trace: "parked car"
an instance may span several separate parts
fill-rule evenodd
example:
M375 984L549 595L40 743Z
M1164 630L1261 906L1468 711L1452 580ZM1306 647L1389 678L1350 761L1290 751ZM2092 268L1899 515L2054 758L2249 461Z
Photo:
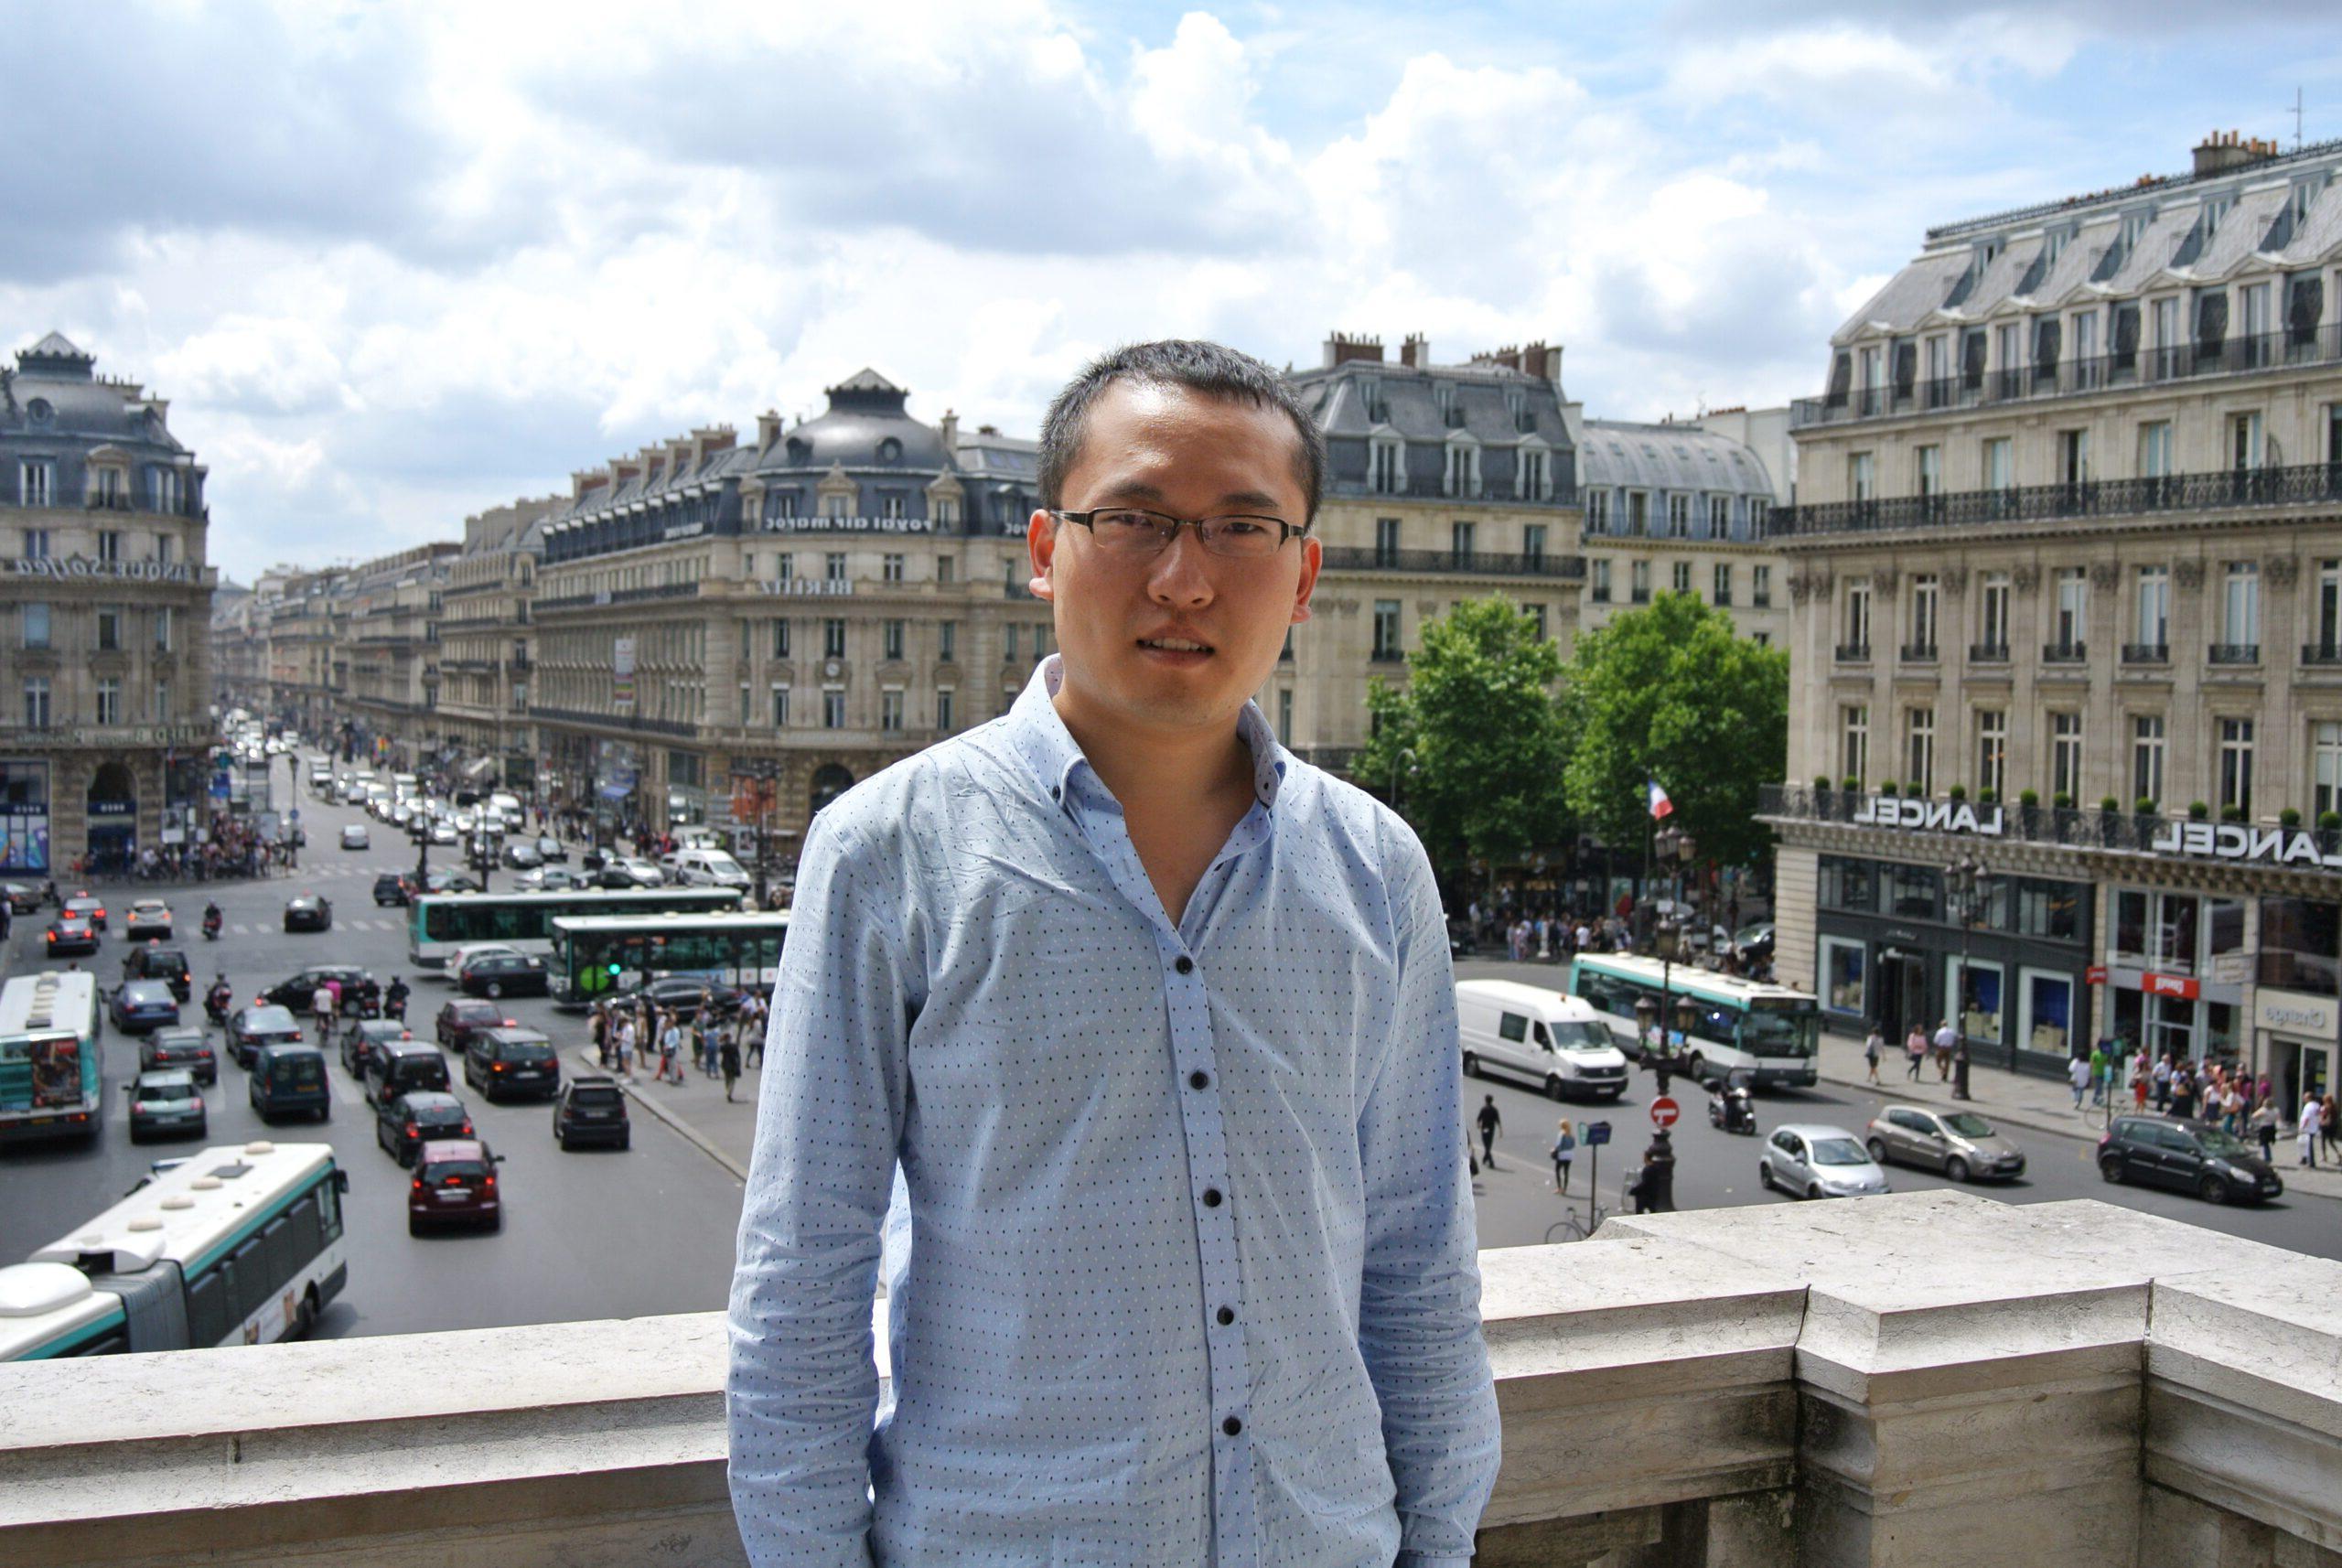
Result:
M319 895L305 893L290 897L284 906L283 929L288 932L302 930L322 932L329 929L333 921L330 902Z
M1941 1171L1952 1181L1964 1182L1977 1178L2012 1179L2025 1173L2026 1156L1986 1119L1970 1112L1944 1112L1925 1107L1889 1105L1869 1123L1866 1147L1874 1161L1882 1166L1893 1161Z
M465 1080L492 1104L502 1098L557 1094L561 1079L558 1058L547 1036L533 1029L515 1026L474 1030L465 1053Z
M548 994L550 987L549 967L544 960L533 954L512 953L479 955L467 962L457 973L457 986L468 995L496 998L510 994Z
M12 913L19 915L38 912L46 899L45 890L40 884L22 881L0 882L0 896L5 897Z
M656 1008L697 1008L704 992L718 1015L728 1015L737 1010L746 993L737 988L697 974L681 973L658 976L627 993L629 997L648 997Z
M434 1139L473 1137L473 1122L461 1101L450 1093L434 1090L416 1090L387 1097L379 1103L376 1122L378 1144L403 1166L411 1165L422 1145Z
M363 1079L374 1051L381 1046L413 1040L412 1031L400 1020L358 1018L350 1021L344 1028L339 1042L340 1059L346 1070L354 1078Z
M139 1063L141 1071L187 1070L204 1085L216 1083L219 1067L208 1032L199 1026L178 1025L155 1028L139 1042Z
M372 889L372 898L378 907L404 906L410 902L411 884L405 876L396 873L385 872L377 875Z
M267 1046L257 1052L248 1081L248 1098L252 1110L264 1123L284 1115L310 1113L321 1122L330 1121L331 1101L324 1051L315 1045L285 1043Z
M363 823L349 823L342 828L339 837L340 847L346 851L364 851L371 849L371 838L369 831Z
M409 1234L418 1235L427 1229L458 1223L476 1225L492 1230L501 1229L501 1203L496 1168L505 1157L491 1154L484 1143L469 1138L436 1137L422 1144L413 1164L414 1173L409 1190Z
M46 952L52 957L96 953L100 944L97 928L85 917L60 913L51 920L45 936Z
M565 867L558 865L544 865L522 873L514 879L516 888L524 891L545 891L575 889L590 886L588 882Z
M553 1126L557 1146L565 1152L577 1143L607 1142L622 1150L630 1146L630 1123L625 1097L616 1079L606 1076L586 1075L570 1079L555 1092Z
M305 1038L301 1026L288 1008L256 1003L231 1015L229 1031L230 1047L239 1066L249 1069L260 1049L277 1044L300 1044Z
M134 940L151 939L168 940L173 935L173 914L169 905L159 898L145 898L133 901L128 908L125 922L125 937Z
M78 891L65 899L59 908L61 915L83 917L97 931L103 932L108 929L108 914L103 900L85 890Z
M509 1015L500 1003L483 1000L457 999L446 1002L435 1018L435 1037L441 1046L460 1051L467 1048L473 1033L479 1029L518 1027L518 1020Z
M180 1023L179 1005L167 983L160 980L138 980L123 983L113 993L108 1006L113 1026L124 1034L135 1034Z
M412 1040L377 1040L369 1051L364 1070L364 1099L378 1107L403 1093L421 1090L446 1090L452 1086L447 1058L438 1048L425 1042Z
M122 966L122 981L156 980L167 983L177 1000L183 1004L190 1000L192 985L190 966L183 950L149 941L130 949L124 955Z
M2264 1201L2283 1195L2283 1180L2251 1144L2210 1122L2162 1116L2119 1116L2100 1141L2096 1161L2103 1179L2110 1183L2134 1183L2190 1192L2214 1203Z
M1847 1131L1828 1124L1790 1124L1778 1127L1764 1145L1759 1166L1760 1186L1804 1198L1882 1195L1889 1190L1884 1172L1873 1160L1862 1143Z
M194 1075L185 1070L175 1069L141 1071L124 1090L129 1098L129 1131L133 1144L158 1135L170 1134L200 1138L208 1134L208 1114L204 1099Z
M371 979L371 972L356 965L313 964L261 993L263 1001L293 1010L305 1017L312 1013L316 990L329 979L340 983L340 1013L346 1016L359 1011L359 993L364 983Z

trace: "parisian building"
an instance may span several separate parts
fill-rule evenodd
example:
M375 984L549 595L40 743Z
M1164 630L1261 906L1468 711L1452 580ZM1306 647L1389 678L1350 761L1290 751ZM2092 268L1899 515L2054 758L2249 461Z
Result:
M746 443L728 426L701 428L573 478L572 494L546 518L532 607L534 671L526 695L553 800L593 804L604 822L729 822L735 777L769 776L776 800L763 825L777 865L790 865L811 814L860 779L929 744L1004 713L1052 641L1047 605L1031 596L1025 527L1037 501L1034 446L984 426L966 433L950 412L932 425L910 416L908 391L867 369L828 390L825 412L790 426L768 413Z
M1793 406L1799 493L1770 523L1786 566L1795 669L1789 775L1772 808L1778 833L1779 972L1815 988L1839 1027L1961 1020L1980 1060L2055 1070L2101 1036L2269 1072L2282 1096L2334 1084L2342 948L2342 323L2327 321L2342 285L2342 143L2282 150L2228 134L2198 145L2188 172L1947 225L1833 336L1825 393Z
M395 552L349 568L338 581L342 610L338 616L333 682L341 736L362 757L403 768L446 759L447 736L438 704L442 677L437 628L442 595L461 545L443 540Z
M534 725L529 714L532 660L534 578L543 553L543 521L570 498L551 496L496 507L467 520L460 553L448 562L435 627L438 654L437 715L441 734L460 777L477 785L500 785L525 795L533 794L537 782Z
M198 830L208 791L211 682L207 643L215 573L207 564L206 470L167 428L168 403L134 382L96 376L91 355L53 332L0 369L0 524L9 545L0 663L12 704L0 750L0 872L60 875L81 856L111 865Z

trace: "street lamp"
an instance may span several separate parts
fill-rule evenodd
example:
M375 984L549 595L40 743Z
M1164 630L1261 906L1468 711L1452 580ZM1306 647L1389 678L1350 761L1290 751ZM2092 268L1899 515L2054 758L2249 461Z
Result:
M762 911L768 903L768 818L775 803L782 766L774 758L756 758L736 763L733 770L736 821L745 806L755 823L755 908Z
M1959 988L1952 999L1961 1045L1964 1042L1972 990L1971 963L1972 931L1977 902L1984 894L1987 869L1979 857L1965 854L1945 870L1946 883L1960 920L1962 939ZM2016 1044L2014 1036L2010 1036L2007 1066L2013 1073L2016 1069Z
M479 875L482 893L488 890L497 846L502 836L501 822L492 822L484 811L475 825L473 836L473 859Z

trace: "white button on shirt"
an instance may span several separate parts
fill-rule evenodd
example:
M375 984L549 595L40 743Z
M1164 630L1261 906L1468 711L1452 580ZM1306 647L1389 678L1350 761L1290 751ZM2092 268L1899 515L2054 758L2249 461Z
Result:
M808 837L770 1024L759 1120L731 1304L731 1477L741 1535L757 1564L1215 1564L1221 1568L1462 1564L1497 1470L1499 1430L1483 1341L1445 924L1426 860L1404 823L1364 794L1290 757L1250 705L1239 727L1254 756L1257 797L1172 925L1107 792L1055 712L1052 656L1004 717L886 770L825 809ZM869 1334L884 1218L898 1162L908 1203L909 1245L887 1250L891 1396L881 1411Z

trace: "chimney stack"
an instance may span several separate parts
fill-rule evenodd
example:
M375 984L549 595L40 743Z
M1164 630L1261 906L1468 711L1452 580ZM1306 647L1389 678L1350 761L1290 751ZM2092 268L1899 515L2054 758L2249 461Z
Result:
M958 422L955 410L947 409L941 417L939 428L942 445L948 456L955 452L958 445Z
M1402 342L1401 357L1402 366L1422 370L1430 368L1430 351L1427 338L1421 333L1408 335Z
M2193 172L2196 177L2214 176L2276 156L2280 149L2273 140L2244 138L2239 131L2214 132L2195 147L2193 155Z
M779 437L782 428L783 419L776 411L768 410L757 416L757 440L759 452L769 449Z
M1383 349L1380 338L1351 337L1337 331L1325 341L1323 348L1323 363L1325 368L1331 368L1354 360L1364 360L1378 363L1383 361Z

